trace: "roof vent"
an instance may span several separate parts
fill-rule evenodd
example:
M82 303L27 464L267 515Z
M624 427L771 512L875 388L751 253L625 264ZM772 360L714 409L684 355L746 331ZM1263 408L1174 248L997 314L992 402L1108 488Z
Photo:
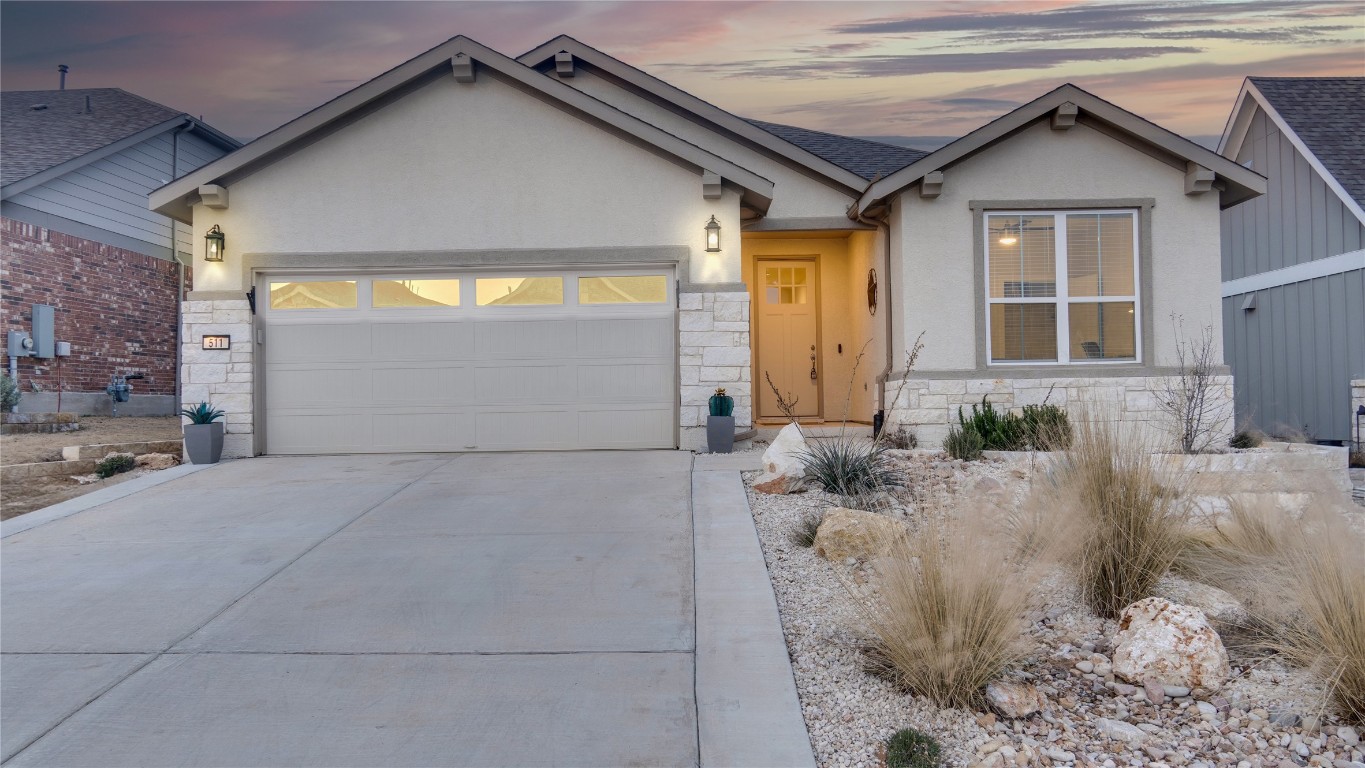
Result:
M59 73L59 90L65 90L66 80L66 76L69 70L68 64L59 64L57 68Z
M48 104L34 104L29 108L33 111L42 111L48 109Z
M85 105L84 114L92 114L91 97L88 93L85 97Z

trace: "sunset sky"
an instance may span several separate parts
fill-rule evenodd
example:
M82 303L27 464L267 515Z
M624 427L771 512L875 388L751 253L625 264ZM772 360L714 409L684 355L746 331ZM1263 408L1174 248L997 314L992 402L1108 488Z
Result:
M513 56L565 32L739 115L850 135L902 137L902 142L933 149L1068 80L1182 134L1206 141L1220 132L1244 76L1365 75L1365 3L1270 0L1211 2L1069 2L1065 0L948 2L248 2L74 3L0 2L0 80L5 90L56 88L58 63L71 65L68 88L119 87L196 115L237 138L251 139L459 33Z

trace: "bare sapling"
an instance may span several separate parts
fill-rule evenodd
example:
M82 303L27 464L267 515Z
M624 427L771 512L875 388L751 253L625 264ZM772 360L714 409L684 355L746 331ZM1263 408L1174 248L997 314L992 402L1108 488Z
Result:
M1201 327L1199 335L1193 338L1187 337L1183 329L1183 317L1172 313L1171 318L1174 333L1177 373L1166 377L1157 398L1159 406L1171 422L1181 451L1190 455L1208 450L1219 434L1230 415L1230 404L1215 391L1215 379L1220 365L1212 327L1207 325Z

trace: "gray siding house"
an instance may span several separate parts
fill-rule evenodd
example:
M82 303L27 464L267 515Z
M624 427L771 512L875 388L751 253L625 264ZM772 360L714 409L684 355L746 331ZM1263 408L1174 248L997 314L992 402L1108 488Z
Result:
M1268 193L1222 212L1223 315L1226 356L1237 382L1235 398L1238 422L1273 433L1305 433L1315 441L1356 441L1353 390L1365 387L1365 307L1365 95L1365 78L1251 78L1246 79L1220 142L1219 153L1267 177Z

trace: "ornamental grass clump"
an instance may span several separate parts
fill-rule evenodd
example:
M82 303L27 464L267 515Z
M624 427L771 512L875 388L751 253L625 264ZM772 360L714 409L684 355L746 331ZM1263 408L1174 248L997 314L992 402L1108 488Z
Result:
M905 480L895 468L887 452L888 446L877 442L868 442L850 438L839 438L830 440L812 440L799 458L806 470L806 477L824 490L845 499L860 499L882 491L890 491L904 486Z
M1350 526L1344 514L1323 498L1317 498L1298 520L1277 506L1272 497L1247 500L1235 499L1213 529L1190 537L1176 567L1194 580L1224 589L1238 597L1247 615L1253 639L1251 649L1280 656L1307 669L1320 678L1339 715L1350 722L1365 726L1365 557L1365 537Z
M930 699L940 706L968 708L980 704L985 686L1026 655L1024 618L1038 574L1029 564L1016 558L1007 538L995 533L987 520L941 522L933 516L916 535L895 537L883 543L885 555L878 560L879 596L865 596L854 588L849 590L863 618L873 655L887 676L905 689Z
M792 542L802 548L809 548L814 546L819 527L823 521L823 516L817 512L807 511L798 519L792 531Z
M1174 564L1184 545L1193 507L1180 477L1158 469L1146 443L1135 434L1121 435L1113 421L1081 420L1072 447L1060 457L1053 476L1057 512L1066 516L1073 531L1068 538L1077 548L1070 560L1076 565L1082 595L1100 617L1116 619L1129 604L1153 595L1155 586Z

